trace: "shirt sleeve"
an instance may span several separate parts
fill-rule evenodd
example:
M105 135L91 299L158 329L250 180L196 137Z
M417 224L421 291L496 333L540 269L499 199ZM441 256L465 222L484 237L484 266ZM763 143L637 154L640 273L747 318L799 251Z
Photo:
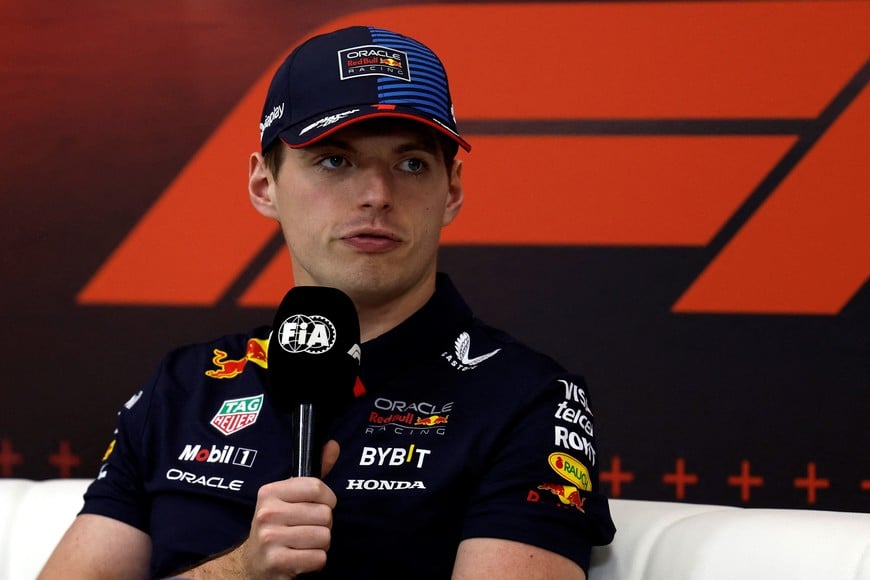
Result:
M103 515L126 523L150 534L150 500L146 494L144 484L146 480L145 461L147 450L143 435L153 401L154 387L160 374L159 368L142 388L125 402L119 410L113 437L102 459L98 474L84 494L84 505L80 513Z
M588 571L592 546L610 543L615 532L606 497L599 492L597 450L592 412L584 379L576 375L552 377L543 387L528 387L534 395L510 417L489 456L489 460L469 505L462 534L462 538L491 537L512 540L538 546L569 558Z

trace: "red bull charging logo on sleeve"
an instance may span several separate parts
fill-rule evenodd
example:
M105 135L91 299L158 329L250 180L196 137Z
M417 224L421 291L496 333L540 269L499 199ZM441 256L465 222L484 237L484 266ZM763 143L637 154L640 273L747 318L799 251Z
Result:
M574 507L581 512L585 513L583 506L586 498L580 496L579 490L575 487L556 484L544 483L537 487L538 490L544 490L548 491L557 497L559 501L562 505ZM529 501L537 501L537 495L535 491L530 493ZM531 496L535 493L535 497Z

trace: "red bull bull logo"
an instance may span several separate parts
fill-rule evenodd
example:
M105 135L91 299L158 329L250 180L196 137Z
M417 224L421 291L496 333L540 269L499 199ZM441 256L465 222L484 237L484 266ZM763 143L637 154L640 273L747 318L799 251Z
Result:
M585 514L583 507L586 498L580 496L578 488L571 486L545 483L538 486L537 489L549 491L558 498L561 504L568 506L572 506Z
M380 58L380 64L391 67L397 68L402 66L402 62L400 60L393 58Z
M230 379L242 374L249 360L262 368L268 368L267 358L268 344L268 339L261 339L253 338L248 341L244 357L239 359L228 359L228 353L220 349L214 348L212 362L217 368L204 371L205 375L211 378L220 379Z
M438 425L447 424L449 415L433 415L425 417L417 417L415 425L426 426L434 426Z

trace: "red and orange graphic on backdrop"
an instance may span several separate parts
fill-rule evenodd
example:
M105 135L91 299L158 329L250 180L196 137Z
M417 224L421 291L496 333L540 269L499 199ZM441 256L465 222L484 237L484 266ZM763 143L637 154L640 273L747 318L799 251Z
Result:
M707 248L713 258L672 307L675 312L837 314L870 277L870 165L865 161L870 144L870 3L846 2L735 2L611 4L513 4L431 5L379 9L340 18L311 33L362 22L400 30L431 44L446 62L461 128L474 146L465 166L466 205L458 221L445 230L445 243L461 245L573 245ZM78 295L79 303L209 305L217 303L263 251L275 252L237 299L241 306L274 306L292 282L287 252L274 243L279 229L248 208L244 159L257 148L257 125L266 88L280 54ZM241 168L234 179L227 167Z

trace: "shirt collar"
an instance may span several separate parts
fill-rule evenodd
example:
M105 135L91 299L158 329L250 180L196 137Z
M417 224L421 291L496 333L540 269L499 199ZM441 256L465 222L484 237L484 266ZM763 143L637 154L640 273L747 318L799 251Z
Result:
M362 344L360 376L367 389L389 379L392 376L416 364L422 357L431 356L434 350L438 354L452 343L460 329L467 327L472 318L472 312L447 275L439 272L436 277L436 288L434 294L422 307L403 322L386 333L372 340Z

